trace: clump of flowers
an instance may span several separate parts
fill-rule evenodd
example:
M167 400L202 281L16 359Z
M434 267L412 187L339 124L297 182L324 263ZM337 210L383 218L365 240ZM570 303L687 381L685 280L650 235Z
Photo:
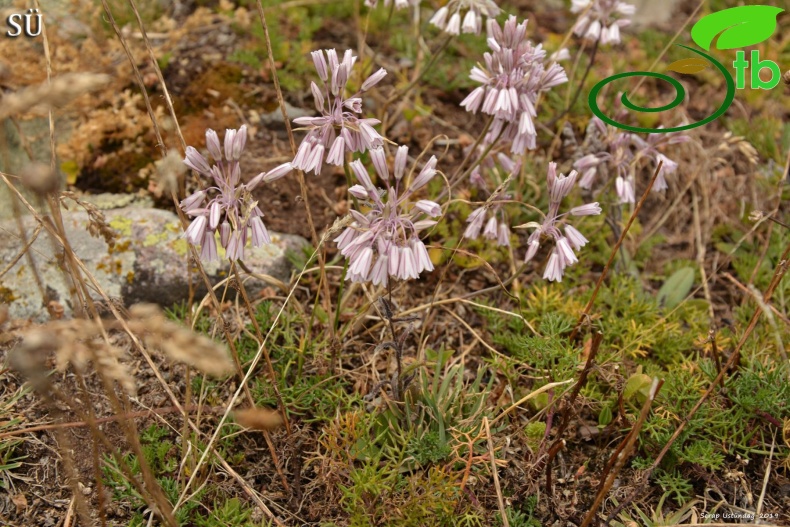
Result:
M410 6L410 5L416 7L420 5L420 0L393 0L384 0L384 6L388 8L394 3L396 10L400 10ZM378 0L365 0L365 5L371 8L375 8L378 4Z
M358 117L362 112L362 94L370 89L383 79L387 72L382 68L370 75L363 83L359 91L351 96L346 95L346 85L357 58L350 50L346 50L341 60L334 49L324 51L319 50L311 53L313 63L324 86L320 87L314 82L310 83L316 109L322 114L318 117L302 117L294 119L294 123L304 127L309 131L299 147L292 165L306 172L313 171L318 175L324 162L337 166L343 166L345 152L364 152L368 149L383 145L383 139L373 126L381 122L376 119Z
M629 17L634 15L636 8L631 4L617 0L572 0L571 13L582 13L573 28L573 32L577 35L591 41L599 41L602 45L620 43L620 29L631 24Z
M496 240L497 245L506 247L510 245L510 228L507 222L507 219L501 205L495 205L489 208L485 206L480 207L472 211L469 215L466 220L468 224L463 235L465 238L472 239L478 238L482 232L483 236L490 240Z
M413 180L407 174L408 146L399 146L395 157L393 175L390 174L383 148L379 147L370 150L370 156L379 179L385 186L384 190L374 186L365 166L358 159L349 164L358 183L349 188L349 192L371 210L365 213L354 210L350 211L355 221L335 239L342 255L348 259L349 265L345 279L357 282L371 281L374 285L386 285L390 277L401 280L417 278L423 270L432 271L433 267L426 248L419 236L419 232L436 224L434 220L427 219L417 220L420 216L434 218L441 216L442 212L440 205L430 200L413 200L414 194L431 180L436 173L436 159L433 155Z
M457 35L462 32L478 34L481 32L483 16L492 21L502 11L493 0L450 0L447 4L439 9L430 20L430 23L450 35Z
M543 237L548 237L553 239L555 243L542 277L551 281L561 281L565 269L579 261L575 253L589 242L576 228L561 221L566 216L580 216L597 215L601 213L601 208L597 202L587 204L570 209L567 213L559 214L559 208L562 201L572 190L578 175L577 171L573 170L567 176L563 174L557 175L556 163L550 162L547 174L547 185L549 193L549 209L541 224L526 224L537 229L528 238L525 262L529 262L536 255Z
M191 244L201 246L201 259L210 261L218 258L215 234L219 230L221 244L230 260L243 259L246 242L250 237L254 248L271 242L269 234L262 220L264 215L250 192L261 183L275 180L288 174L293 168L291 163L285 163L266 173L261 173L246 184L240 183L240 166L239 161L247 139L246 125L238 129L227 129L224 139L224 156L217 133L210 129L206 131L206 145L214 164L210 165L206 158L192 146L187 147L184 162L187 166L213 181L214 185L195 192L181 202L180 206L187 215L194 218L185 232L185 236Z
M463 236L468 239L477 239L482 232L483 237L491 240L495 240L498 246L510 246L510 228L503 204L513 198L504 191L511 178L521 171L521 162L515 162L505 154L499 153L496 157L497 164L491 156L487 156L483 161L471 174L471 182L476 185L483 191L487 191L487 184L478 171L482 167L492 174L502 173L498 170L497 165L506 173L510 174L507 180L494 190L492 194L484 205L473 210L466 219L467 225Z
M574 168L583 173L578 186L590 190L598 174L608 175L610 171L616 174L615 187L620 203L633 203L635 199L634 183L637 164L644 159L650 161L654 167L663 162L662 167L653 186L652 191L664 191L667 187L665 176L674 173L679 165L657 149L664 145L684 143L690 140L689 136L677 133L663 133L648 134L647 141L635 134L608 126L597 117L593 117L588 125L586 142L598 151L584 156L574 163Z
M511 152L516 155L536 147L536 132L534 120L537 115L536 107L539 94L568 81L565 70L555 62L546 66L546 52L540 44L534 45L526 39L527 20L518 25L515 16L510 16L502 27L492 18L487 23L489 52L484 53L485 65L472 67L470 79L483 84L468 95L460 105L475 114L479 110L495 118L483 142L487 146L498 140L511 142Z

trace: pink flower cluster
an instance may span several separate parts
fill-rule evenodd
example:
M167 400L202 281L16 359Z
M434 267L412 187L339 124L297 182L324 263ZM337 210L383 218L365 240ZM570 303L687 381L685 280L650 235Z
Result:
M382 68L370 75L363 83L359 91L350 97L345 94L347 82L357 58L350 50L346 50L341 60L334 49L323 51L319 50L312 52L312 60L323 84L320 88L315 82L311 82L311 89L316 109L322 115L318 117L302 117L294 119L294 123L307 129L308 133L301 143L293 162L293 166L306 172L313 171L318 175L325 162L337 166L343 166L345 152L364 152L368 149L383 145L383 139L373 127L381 121L375 119L358 117L362 112L362 99L360 95L374 86L386 76L387 72Z
M659 134L648 134L647 141L633 133L623 131L607 125L597 117L592 117L587 130L587 142L598 146L598 152L585 155L574 163L574 168L583 173L578 185L585 189L591 189L596 176L602 172L606 173L610 170L616 174L615 187L620 203L633 203L635 199L634 183L636 167L640 160L645 159L657 166L659 162L663 162L662 168L653 186L652 191L662 191L668 188L665 175L674 173L679 165L657 149L664 145L684 143L690 140L689 136L677 133Z
M536 147L536 131L534 120L537 115L536 104L540 94L568 80L565 70L555 62L546 67L546 52L540 44L534 45L526 39L527 20L518 24L515 16L510 16L502 27L492 18L487 23L489 52L484 53L484 67L472 67L470 78L482 84L462 101L461 106L474 113L481 109L483 113L493 116L494 120L484 140L484 144L491 144L498 139L511 142L511 152L516 155Z
M631 4L617 0L572 0L571 12L576 13L582 13L572 29L575 34L591 41L599 41L602 45L620 43L620 28L630 25L631 20L626 18L634 15L636 8Z
M410 6L418 7L420 3L420 0L384 0L383 5L388 8L394 3L395 9L400 10ZM365 0L365 5L371 8L375 8L378 4L378 0Z
M575 253L589 242L577 229L570 225L564 224L563 229L564 233L560 230L558 222L566 215L579 216L597 215L601 213L601 208L597 202L584 205L570 209L567 213L559 214L559 208L562 201L572 190L578 174L575 170L566 176L562 173L557 177L556 163L550 162L547 174L547 185L549 193L549 210L542 223L528 238L525 262L529 262L537 254L542 236L548 236L554 239L555 245L551 253L543 275L544 279L551 281L561 281L565 269L579 261Z
M423 270L430 271L434 268L424 244L419 237L419 232L436 224L434 220L424 219L416 221L417 216L439 217L442 213L440 205L430 200L413 200L414 193L426 185L436 174L436 157L432 157L412 180L407 173L408 147L400 145L395 156L393 172L391 177L384 150L381 146L370 150L370 156L377 175L386 188L382 190L374 185L367 170L360 160L353 161L350 166L359 183L349 188L349 192L363 203L370 210L364 213L354 210L350 211L355 221L335 239L342 255L348 259L349 264L346 279L356 282L371 282L375 285L386 285L390 277L401 280L417 278Z
M502 11L493 0L451 0L437 11L430 20L431 24L451 35L457 35L461 32L479 34L482 28L483 16L492 21Z
M247 238L251 238L253 246L258 247L271 242L269 234L262 220L263 214L250 192L263 181L272 181L288 174L293 168L291 163L285 163L266 173L261 173L246 184L240 184L240 166L239 161L247 139L246 125L238 129L227 129L224 140L224 158L217 133L209 128L206 133L206 145L214 164L210 165L206 158L193 147L187 147L184 162L188 167L213 180L214 186L195 192L181 202L181 207L187 215L194 218L185 232L185 236L191 245L201 245L201 260L214 260L218 258L215 234L219 230L221 244L230 260L243 259Z

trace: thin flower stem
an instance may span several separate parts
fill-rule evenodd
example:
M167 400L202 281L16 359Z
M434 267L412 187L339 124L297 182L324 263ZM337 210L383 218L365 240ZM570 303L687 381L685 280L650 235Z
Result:
M277 97L288 135L292 153L295 157L297 151L296 144L281 89L274 60L273 52L264 10L261 1L257 0L257 7L264 34L272 77ZM315 247L319 247L319 237L317 233L312 214L303 170L296 170L300 191L301 198L304 205L312 242ZM325 308L327 313L331 313L331 301L328 281L323 279L324 286ZM325 279L325 252L321 251L317 256L322 275ZM334 338L334 328L330 327L331 337Z
M408 85L402 88L388 98L384 105L384 110L386 110L390 104L407 94L423 77L432 67L443 53L452 39L452 35L445 34L444 37L436 51L432 55L427 64L419 70L419 72Z
M458 180L463 178L458 178L458 177L462 169L471 158L484 139L490 128L495 118L492 114L487 121L483 129L465 157L457 168L450 180L451 184L453 184Z
M263 346L262 351L274 393L278 403L278 408L282 415L287 434L291 436L291 429L285 406L277 384L277 376L274 370L267 347ZM235 262L231 262L231 270L238 284L241 295L253 325L258 342L262 343L264 339L259 323L255 315L255 311L250 301L245 288L242 283L241 277L238 271L238 267ZM285 488L288 488L287 481L284 481Z
M333 323L335 333L337 332L339 323L339 319L341 310L341 306L342 296L344 292L345 281L349 265L349 260L344 258L343 272L342 270L341 278L338 290L337 302L337 306Z
M648 196L653 186L655 181L660 173L664 162L660 160L648 185L630 217L625 227L620 234L619 238L612 250L609 258L602 272L597 281L590 299L581 314L569 338L572 343L583 322L588 316L602 284L630 228L637 216Z
M584 85L594 64L600 42L600 40L595 40L591 53L588 65L578 85L574 94L566 103L566 107L563 112L551 120L547 126L550 128L571 111L571 110L576 103Z

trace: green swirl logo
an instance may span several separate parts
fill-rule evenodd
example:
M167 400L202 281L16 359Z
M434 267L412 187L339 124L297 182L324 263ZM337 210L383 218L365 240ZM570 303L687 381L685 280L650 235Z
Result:
M642 113L657 113L670 110L680 105L685 98L686 92L682 84L670 75L647 71L621 73L605 78L594 86L588 97L588 103L593 113L607 124L633 132L642 133L669 133L687 130L708 124L725 113L735 99L736 82L726 68L709 54L685 45L677 45L696 54L702 58L690 58L677 61L668 66L670 70L685 74L696 73L713 64L724 77L727 87L724 101L714 113L702 120L686 125L668 128L651 128L632 126L617 121L605 115L598 105L597 99L600 92L607 84L627 77L653 77L668 82L674 87L676 96L670 103L656 108L638 106L630 101L625 91L621 98L622 105L630 110ZM778 14L785 10L770 6L741 6L710 14L699 20L691 30L692 39L700 47L709 52L715 38L719 36L715 46L719 49L731 49L754 45L769 39L776 29ZM752 62L758 69L752 69L752 88L773 88L779 81L776 74L780 67L771 61L759 61L759 55L752 51ZM744 51L738 51L738 60L734 62L738 78L738 88L745 87L745 70L751 65L745 60ZM759 70L767 67L772 73L772 81L760 81Z

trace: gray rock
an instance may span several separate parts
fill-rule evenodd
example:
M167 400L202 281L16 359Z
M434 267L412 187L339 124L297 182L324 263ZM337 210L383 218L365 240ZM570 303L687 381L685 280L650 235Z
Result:
M117 242L112 248L101 238L92 238L88 232L88 215L81 211L63 211L64 224L72 248L109 297L122 300L126 305L143 301L169 306L188 298L188 247L177 216L169 211L140 208L121 208L105 211L106 220L118 234ZM48 316L26 255L0 278L0 302L9 303L9 315L14 318L29 318L39 321L46 320ZM271 232L272 244L259 248L246 247L244 263L251 271L272 276L287 283L293 270L286 256L286 251L301 251L309 242L298 236ZM62 250L55 247L43 229L31 249L40 276L50 298L57 300L64 307L66 316L70 316L74 308L70 292L70 280L65 277L60 264ZM6 268L23 247L15 220L0 221L0 271ZM225 278L229 271L228 261L204 263L205 270L214 284ZM244 285L252 297L268 284L256 279L248 279ZM198 299L207 291L199 275L192 273ZM34 218L26 216L23 220L28 237L36 226ZM100 299L95 291L92 298Z
M650 0L626 0L631 4L635 5L637 9L633 21L636 26L643 26L659 27L664 25L671 21L676 10L680 4L680 0L666 0L662 1Z

